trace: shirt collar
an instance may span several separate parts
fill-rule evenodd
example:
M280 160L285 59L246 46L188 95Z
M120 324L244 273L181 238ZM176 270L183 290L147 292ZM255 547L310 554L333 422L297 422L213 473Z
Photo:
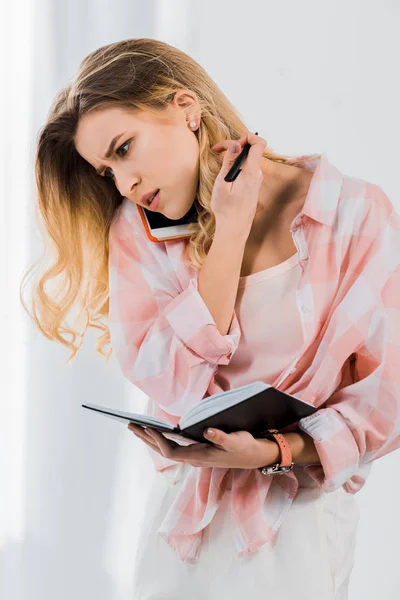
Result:
M294 164L313 172L314 174L312 178L307 196L300 214L304 214L313 219L328 226L332 225L337 211L338 203L343 182L343 175L330 161L325 153L324 154L302 155L289 160L289 164ZM301 158L301 163L295 164Z

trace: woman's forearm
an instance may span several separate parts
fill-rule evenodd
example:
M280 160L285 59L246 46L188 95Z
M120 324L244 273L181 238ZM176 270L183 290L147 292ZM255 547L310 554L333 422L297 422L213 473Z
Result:
M286 433L284 435L288 442L292 453L292 460L294 464L321 464L320 459L315 446L313 438L304 432L292 432ZM275 464L280 461L280 452L278 444L274 441L269 439L259 439L260 443L264 444L265 452L264 456L266 460L265 466ZM274 446L276 450L275 455L271 460L271 451Z

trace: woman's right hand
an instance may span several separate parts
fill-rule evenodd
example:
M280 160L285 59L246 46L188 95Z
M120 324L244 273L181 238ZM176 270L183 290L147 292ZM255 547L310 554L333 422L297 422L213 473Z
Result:
M211 208L215 216L217 225L222 224L224 228L242 229L250 231L257 208L258 198L263 176L260 166L261 158L267 144L266 140L257 135L247 132L238 140L223 140L210 148L215 152L226 151L221 169L214 182L211 200ZM224 178L246 143L251 144L248 155L241 166L241 171L234 182L225 182ZM236 152L230 151L230 145L235 142L240 144L240 149Z

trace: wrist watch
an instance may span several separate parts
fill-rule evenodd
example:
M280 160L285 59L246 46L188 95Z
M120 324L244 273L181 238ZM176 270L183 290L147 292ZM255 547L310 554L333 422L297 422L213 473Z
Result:
M292 460L292 453L289 444L284 436L276 429L269 429L260 435L263 436L261 437L273 440L277 443L280 449L280 462L273 465L259 467L258 470L264 475L284 474L293 470L294 464Z

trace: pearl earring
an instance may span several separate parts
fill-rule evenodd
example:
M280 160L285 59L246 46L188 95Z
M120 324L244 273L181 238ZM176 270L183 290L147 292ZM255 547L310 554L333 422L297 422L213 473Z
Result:
M192 127L196 127L196 123L197 122L193 121L191 122L190 123L191 128Z

